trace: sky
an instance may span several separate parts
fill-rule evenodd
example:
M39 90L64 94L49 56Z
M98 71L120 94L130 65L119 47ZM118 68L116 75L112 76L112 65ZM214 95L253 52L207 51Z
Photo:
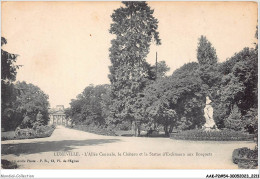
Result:
M109 34L110 25L112 22L111 15L113 11L123 5L121 2L2 2L1 17L1 26L2 36L6 38L8 43L2 48L11 53L19 54L16 64L23 65L18 71L17 80L31 83L40 87L49 97L51 107L58 105L63 105L68 108L70 101L83 91L90 84L109 84L108 76L109 72L108 66L110 65L109 52L110 42L116 36ZM257 22L257 2L148 2L148 4L154 11L154 16L159 20L158 29L162 44L159 46L152 44L147 60L151 64L155 64L155 55L158 51L158 61L164 60L171 69L168 75L172 74L173 71L186 63L196 61L196 51L199 37L204 34L216 50L219 62L223 62L245 47L254 47Z

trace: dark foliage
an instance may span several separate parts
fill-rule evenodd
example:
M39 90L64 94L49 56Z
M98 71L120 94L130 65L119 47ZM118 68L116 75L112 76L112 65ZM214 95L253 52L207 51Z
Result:
M11 125L10 123L11 115L12 115L14 111L13 110L14 102L16 98L16 91L13 83L16 79L17 69L20 67L14 63L16 63L17 55L15 54L8 53L8 52L2 49L1 50L1 122L2 128L8 129ZM7 40L3 37L1 37L1 46L7 44ZM20 124L16 124L14 125L18 125Z
M72 100L70 104L70 108L66 109L65 112L67 116L71 118L73 124L80 124L89 125L93 124L97 126L105 126L106 122L105 120L108 115L108 110L110 99L109 100L110 90L110 86L108 85L99 85L97 86L91 85L87 87L86 87L82 93L77 96L77 99Z
M228 124L233 121L232 118L237 120L233 122L241 126L237 128L237 130L244 129L249 130L247 126L245 118L250 119L254 121L256 119L254 114L249 112L250 111L257 109L258 99L257 85L258 83L258 52L254 49L244 48L242 51L236 54L225 62L219 65L219 71L222 76L221 82L214 101L215 106L214 117L217 124L219 128L226 127L225 123ZM235 118L231 117L235 115Z
M142 97L142 92L148 82L148 78L152 79L153 74L146 61L146 57L149 52L150 45L153 39L158 45L160 44L159 33L157 32L158 24L158 20L153 15L153 10L148 6L146 2L140 2L131 1L122 3L125 5L115 10L111 17L113 21L110 28L110 33L117 36L111 41L110 56L111 66L109 67L110 71L109 78L111 82L111 95L112 103L110 107L110 114L108 119L108 123L113 124L118 124L125 120L132 122L136 120L143 120L143 109L139 108L141 104L139 99Z
M197 130L185 130L187 131L182 131L177 133L171 134L171 138L173 139L188 140L203 140L222 141L251 141L254 139L254 135L249 134L230 130L213 131Z
M1 168L6 169L17 169L18 167L17 163L13 162L14 161L10 161L3 159L1 159Z
M248 148L244 147L245 148L239 148L234 150L232 154L232 157L233 163L238 164L238 167L244 169L256 169L258 165L258 150L252 150Z

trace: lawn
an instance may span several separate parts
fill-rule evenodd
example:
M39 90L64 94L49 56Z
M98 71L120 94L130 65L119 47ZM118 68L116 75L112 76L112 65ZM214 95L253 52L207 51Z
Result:
M7 131L5 132L1 132L1 139L4 140L8 140L15 139L15 131Z

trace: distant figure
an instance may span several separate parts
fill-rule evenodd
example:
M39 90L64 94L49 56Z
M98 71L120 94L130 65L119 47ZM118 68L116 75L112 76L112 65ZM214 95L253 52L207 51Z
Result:
M214 123L213 116L213 109L211 105L211 101L212 102L208 96L206 98L206 105L204 109L204 116L206 120L206 123L205 123L203 128L206 130L207 130L211 129L216 128L215 121Z

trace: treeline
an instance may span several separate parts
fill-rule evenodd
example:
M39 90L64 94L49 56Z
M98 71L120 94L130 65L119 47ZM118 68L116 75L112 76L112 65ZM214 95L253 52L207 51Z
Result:
M14 130L18 127L23 128L31 128L37 125L46 125L49 119L48 112L49 103L48 100L48 96L38 87L32 84L28 84L25 82L16 82L17 69L21 66L15 65L16 59L18 55L9 53L1 48L1 128L7 131ZM3 37L1 37L1 46L5 45L8 41Z
M205 124L204 111L206 95L210 97L214 111L214 119L217 126L220 129L226 128L238 131L247 131L251 133L257 132L257 74L258 62L257 47L254 49L245 48L240 52L236 54L222 63L212 62L212 58L208 58L214 53L215 59L217 59L214 49L206 38L202 36L199 40L198 51L198 56L202 56L199 62L194 62L186 64L174 71L171 76L165 76L165 73L169 70L164 61L158 63L158 77L155 81L155 66L150 66L150 75L145 78L145 84L143 90L139 93L137 98L128 97L119 102L127 107L126 112L122 114L114 110L118 105L113 98L112 85L100 85L96 86L92 85L88 86L77 98L70 103L71 108L66 110L67 116L71 118L73 123L105 127L118 127L124 129L131 129L131 124L135 121L141 121L142 126L153 127L163 126L167 136L175 128L182 130L200 128ZM204 46L210 47L206 53L200 49L208 49ZM122 115L121 119L118 115Z
M153 12L146 2L123 2L124 6L114 11L112 16L113 23L111 24L110 33L116 36L111 42L110 55L111 64L109 77L111 84L109 85L88 86L77 98L70 103L71 107L67 111L67 116L71 118L73 123L105 127L119 127L123 129L130 129L133 125L137 135L140 131L140 126L147 128L156 128L161 125L168 136L174 128L182 130L200 128L205 124L204 111L206 95L212 100L212 105L214 109L214 119L218 129L227 128L238 131L248 131L251 133L257 133L257 91L258 45L253 49L245 48L240 52L236 54L222 63L218 62L216 51L212 45L205 36L200 36L197 51L197 62L188 63L176 70L169 76L165 75L169 68L163 60L154 66L147 63L145 59L148 53L151 42L155 42L159 46L161 43L157 30L158 26L158 20L153 17Z

